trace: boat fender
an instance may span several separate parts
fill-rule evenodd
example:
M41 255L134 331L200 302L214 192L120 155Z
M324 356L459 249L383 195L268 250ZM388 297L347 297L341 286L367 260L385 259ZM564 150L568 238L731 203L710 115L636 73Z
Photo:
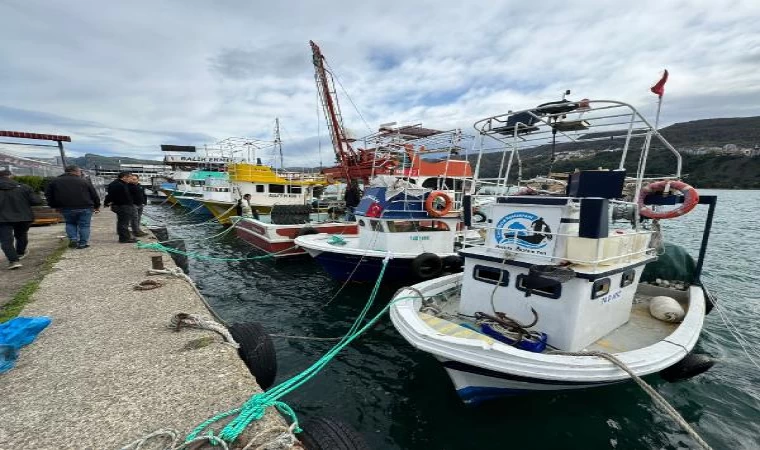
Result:
M462 257L458 255L450 255L443 258L442 261L443 269L452 273L461 271L464 262Z
M275 348L270 336L259 323L236 323L228 327L229 331L232 336L239 345L238 354L248 368L251 374L255 377L258 384L263 390L267 390L273 385L277 372L277 362Z
M415 257L411 262L411 272L417 277L423 279L428 279L436 277L442 272L443 266L443 262L439 256L433 253L423 253Z
M699 195L696 189L686 183L679 181L666 180L652 183L642 188L639 194L638 206L640 215L652 219L667 219L679 217L691 211L699 202ZM678 208L672 210L656 212L644 204L647 196L657 193L665 193L673 190L678 191L684 196L683 204Z
M672 297L668 297L664 295L658 295L657 297L653 297L649 302L649 313L656 319L666 322L676 323L682 321L686 313L685 313L681 304Z
M487 217L483 212L479 211L472 213L472 223L475 224L479 224L486 223L487 219Z
M676 300L671 297L665 296L656 296L651 299L649 307L650 313L653 317L666 322L677 323L682 321L685 315L684 309Z
M362 436L347 424L339 419L322 417L316 417L308 420L301 427L303 431L298 435L298 439L302 442L306 450L368 450L370 448Z
M444 216L450 212L452 208L453 204L452 199L446 193L439 191L432 191L429 195L425 202L425 209L428 214L433 217L440 217ZM439 198L445 201L443 209L436 209L436 202Z
M688 353L682 360L671 366L658 372L662 379L669 382L674 382L688 379L703 373L710 369L714 365L715 361L708 355L702 354Z
M297 235L298 237L303 236L310 235L319 234L319 231L312 227L303 227L298 231Z

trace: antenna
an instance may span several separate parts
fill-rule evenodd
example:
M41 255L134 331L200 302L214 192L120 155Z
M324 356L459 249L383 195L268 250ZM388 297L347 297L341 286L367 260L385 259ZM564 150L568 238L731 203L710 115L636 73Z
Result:
M562 98L563 102L566 98L566 96L571 94L571 89L570 91L569 89L565 91Z

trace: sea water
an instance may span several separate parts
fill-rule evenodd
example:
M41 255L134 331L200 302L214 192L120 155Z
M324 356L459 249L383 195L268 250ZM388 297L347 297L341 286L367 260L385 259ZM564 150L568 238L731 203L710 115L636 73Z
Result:
M364 435L373 449L427 449L456 450L489 448L558 449L676 449L696 446L677 425L657 408L634 383L572 392L539 394L509 398L473 408L464 406L456 395L444 370L434 358L411 347L395 330L387 317L345 350L314 379L284 399L302 419L315 416L331 416L343 419ZM190 274L218 313L227 320L260 322L272 333L316 337L342 337L367 300L371 286L349 284L336 296L342 285L330 279L317 264L306 257L279 261L263 260L235 262L190 261ZM708 316L697 349L718 359L711 371L685 382L670 384L650 376L650 382L715 449L760 449L760 369L752 364L715 310ZM723 312L747 340L748 350L760 364L760 214L760 191L702 191L719 197L703 278L720 303ZM334 342L275 338L279 369L278 382L286 379L315 362ZM704 206L681 218L663 222L667 240L687 247L696 257L700 241L699 230L707 214ZM149 206L147 212L154 220L168 223L171 236L204 237L220 231L214 224L195 225L179 208ZM260 255L232 233L212 241L187 241L187 250L228 258ZM375 314L393 295L396 285L381 290L371 314Z

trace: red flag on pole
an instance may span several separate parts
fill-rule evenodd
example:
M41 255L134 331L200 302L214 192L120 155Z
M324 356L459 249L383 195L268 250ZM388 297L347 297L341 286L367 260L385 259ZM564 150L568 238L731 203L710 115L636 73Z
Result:
M654 93L661 97L664 95L664 87L668 79L668 72L666 69L661 79L653 86L649 89Z

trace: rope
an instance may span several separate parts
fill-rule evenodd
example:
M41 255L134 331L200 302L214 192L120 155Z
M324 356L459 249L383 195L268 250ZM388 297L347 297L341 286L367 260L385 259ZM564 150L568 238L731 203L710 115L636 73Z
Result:
M193 252L188 252L165 246L160 243L149 243L137 242L136 245L138 249L145 249L158 251L166 253L173 253L200 260L219 261L239 261L258 260L271 258L278 254L286 252L296 248L298 246L294 246L274 253L268 253L264 255L238 258L229 258L209 256Z
M205 435L186 442L180 442L179 432L172 429L159 429L121 448L121 450L141 450L145 445L154 440L162 438L168 441L167 445L159 450L183 450L191 447L196 448L195 444L203 442L207 442L212 445L217 445L223 450L229 450L228 444L224 441L214 436ZM284 450L294 448L298 443L293 433L293 427L275 426L268 427L254 435L242 450ZM259 439L273 433L277 433L277 435L263 443L259 443ZM157 447L151 445L150 449L156 449ZM296 448L302 448L300 445Z
M611 354L605 352L595 351L569 352L555 351L550 354L570 356L589 356L602 358L607 360L614 364L624 371L650 396L654 403L671 416L671 418L683 428L692 439L700 445L703 449L710 450L711 448L699 435L672 405L671 405L655 390L637 375L624 363Z
M212 308L198 288L194 281L187 275L183 272L181 268L177 267L175 268L170 268L162 270L150 269L147 272L148 275L158 275L165 274L174 276L183 279L189 284L203 304L216 321L225 326L229 326Z
M218 333L224 338L225 342L236 348L240 348L240 346L234 339L228 330L227 327L213 320L211 320L195 314L179 313L173 316L169 323L168 327L178 332L184 327L209 330Z
M318 374L339 352L376 323L379 319L389 308L392 302L387 305L365 325L361 326L375 300L385 273L390 256L387 256L383 261L380 273L365 306L341 341L332 348L318 360L305 370L265 392L255 394L244 404L240 407L214 416L201 424L187 436L186 441L191 441L212 424L226 417L236 415L219 433L218 437L230 443L235 441L251 422L261 419L264 415L267 409L273 406L292 420L294 432L298 433L302 431L298 425L298 420L293 410L279 399L295 390ZM213 432L209 431L208 436L212 436Z

